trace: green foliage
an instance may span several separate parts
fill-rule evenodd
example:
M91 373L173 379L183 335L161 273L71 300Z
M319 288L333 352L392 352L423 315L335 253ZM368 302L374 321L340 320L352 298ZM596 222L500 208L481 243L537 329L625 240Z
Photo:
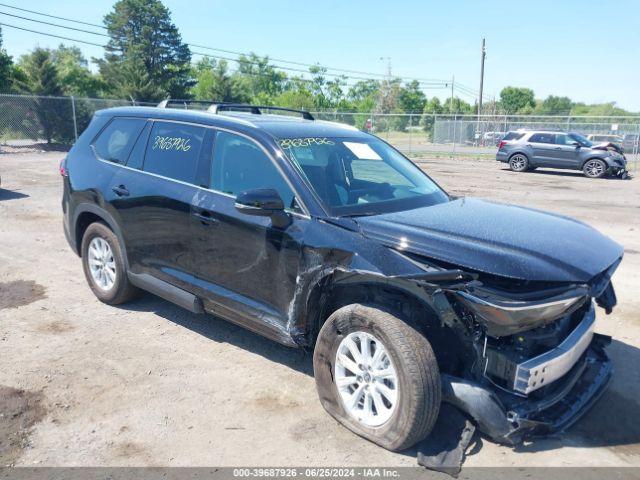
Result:
M458 97L450 98L449 96L443 104L442 113L461 114L471 114L475 113L475 107L463 100Z
M13 74L14 70L12 57L8 55L3 47L3 43L2 32L0 28L0 93L7 93L12 91L13 87Z
M500 93L500 102L503 109L506 114L513 114L520 113L528 109L533 109L535 106L535 99L533 90L527 88L511 87L504 87Z
M438 97L433 97L432 99L426 102L423 111L423 115L420 121L420 125L428 135L432 139L433 132L433 128L435 123L435 119L434 114L439 114L443 113L443 108L440 101Z
M52 60L57 69L59 80L65 95L84 97L101 97L106 86L100 78L89 70L88 63L79 48L75 46L68 47L62 44L57 49L52 51Z
M68 142L73 138L72 123L65 120L71 117L71 102L61 102L55 98L61 96L64 92L51 50L37 48L31 53L20 58L20 66L24 72L24 78L19 86L23 90L38 96L33 100L35 113L42 128L42 133L47 142L51 143L54 139L63 142Z
M192 83L190 76L191 68L190 64L191 56L189 48L182 40L177 28L171 21L169 10L158 0L119 0L114 6L112 12L105 16L104 21L110 36L104 59L98 61L101 73L112 95L139 100L158 100L168 95L174 98L183 98L187 96L188 90Z
M222 102L244 102L248 101L248 95L238 76L229 74L228 65L225 60L218 61L214 59L206 58L202 58L194 67L192 71L192 76L196 82L191 90L191 94L198 100Z
M567 115L571 113L573 103L570 98L550 95L544 100L536 106L536 113L544 115Z

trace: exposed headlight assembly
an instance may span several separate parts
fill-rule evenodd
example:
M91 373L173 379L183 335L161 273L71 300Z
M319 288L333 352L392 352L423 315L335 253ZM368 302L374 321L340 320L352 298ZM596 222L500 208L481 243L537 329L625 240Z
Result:
M577 287L567 291L547 298L531 300L527 299L511 299L497 296L489 292L474 288L473 294L463 291L456 292L457 297L463 305L476 314L478 320L484 323L490 336L497 337L511 335L549 322L574 311L582 305L588 298L588 290L584 287Z

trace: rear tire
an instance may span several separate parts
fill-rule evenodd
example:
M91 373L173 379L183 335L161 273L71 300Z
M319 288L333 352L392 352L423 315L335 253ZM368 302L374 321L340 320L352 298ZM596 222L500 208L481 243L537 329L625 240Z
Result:
M99 300L110 305L116 305L129 301L140 294L140 290L131 284L128 278L121 246L117 237L109 227L103 223L97 222L90 225L86 230L82 240L81 251L84 274L92 291Z
M597 159L590 159L584 164L583 169L583 174L589 178L601 178L605 176L608 168L606 164L603 160Z
M510 157L509 162L510 169L515 172L523 172L529 170L529 161L526 155L520 153L516 153Z
M416 326L399 318L393 314L373 305L353 304L341 308L332 314L321 328L315 348L313 361L316 384L321 403L328 413L353 432L389 450L398 451L411 447L429 434L437 418L441 400L440 374L435 356L429 342ZM376 366L376 351L384 360L384 364Z

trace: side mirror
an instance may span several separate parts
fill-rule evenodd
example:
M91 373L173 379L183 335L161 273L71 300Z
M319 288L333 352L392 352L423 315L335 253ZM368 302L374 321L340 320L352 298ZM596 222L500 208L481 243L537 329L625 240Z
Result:
M570 143L572 144L570 145L572 145L577 148L580 148L581 146L581 144L579 142L575 141Z
M236 198L235 205L236 209L242 213L247 215L271 217L273 226L279 228L287 228L291 223L291 218L284 210L284 203L278 192L275 189L267 188L244 191L238 194Z

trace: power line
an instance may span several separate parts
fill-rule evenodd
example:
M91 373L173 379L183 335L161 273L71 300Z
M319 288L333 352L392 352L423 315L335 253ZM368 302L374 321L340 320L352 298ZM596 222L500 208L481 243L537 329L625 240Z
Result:
M312 64L276 58L271 58L272 61L276 62L308 67L317 67L339 72L367 75L369 77L349 77L356 79L368 80L372 77L380 77L385 78L385 74L355 70L324 66L319 64ZM7 4L0 3L0 6L6 7L29 13L46 17L108 30L104 25L100 25L60 16L52 15ZM109 37L109 35L52 23L11 14L0 12L0 13L25 20L73 30L94 35ZM438 85L447 83L447 80L407 77L394 77L403 80L416 80L421 84L427 84ZM247 55L246 53L230 50L221 49L197 44L191 44L187 43L188 46L237 55ZM326 73L328 75L336 77L341 75ZM278 68L287 69L286 67L278 66Z
M51 26L62 28L95 35L101 36L109 38L109 35L101 33L89 31L90 30L80 29L76 28L45 21L33 19L0 11L0 15L4 15L32 22L34 22Z
M0 3L0 6L2 6L22 11L51 18L73 22L95 27L102 28L106 29L107 27L78 20L68 19L68 18L56 16L22 8L11 5Z
M85 41L71 38L33 30L5 23L0 22L0 26L3 26L12 28L32 33L48 36L65 40L86 44L103 48L106 46L99 44Z

